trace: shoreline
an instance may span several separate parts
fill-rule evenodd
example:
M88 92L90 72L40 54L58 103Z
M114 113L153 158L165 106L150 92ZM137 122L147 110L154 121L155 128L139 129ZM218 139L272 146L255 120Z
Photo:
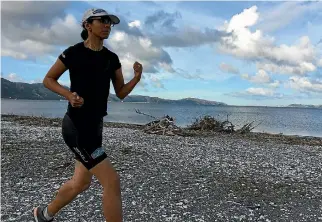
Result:
M179 127L184 130L188 132L186 136L193 137L210 137L219 136L229 137L259 141L262 140L269 141L274 140L275 142L279 142L287 144L300 145L311 145L313 146L322 145L322 137L307 136L293 135L277 134L262 132L252 132L245 134L241 134L231 133L233 134L215 132L211 132L203 131L205 132L198 131L186 130L186 127ZM1 121L9 121L16 122L20 124L32 126L44 126L61 127L62 118L55 118L35 116L29 116L10 114L1 114ZM145 124L124 123L118 122L104 122L104 127L109 128L123 128L141 130L144 128Z

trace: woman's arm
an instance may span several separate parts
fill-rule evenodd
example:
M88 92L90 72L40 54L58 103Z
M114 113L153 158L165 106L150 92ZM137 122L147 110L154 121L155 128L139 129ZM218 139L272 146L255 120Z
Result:
M125 84L124 81L123 73L122 72L122 68L117 69L115 72L115 78L113 82L114 89L117 97L122 100L132 91L139 81L140 81L143 69L142 65L140 63L136 62L135 62L133 66L134 72L134 77L129 82Z
M70 102L73 107L80 107L83 103L84 102L82 98L77 95L77 93L73 93L68 90L62 86L58 83L58 80L61 76L67 69L66 67L60 59L57 59L56 61L49 70L43 80L43 83L45 87L54 92L64 97Z

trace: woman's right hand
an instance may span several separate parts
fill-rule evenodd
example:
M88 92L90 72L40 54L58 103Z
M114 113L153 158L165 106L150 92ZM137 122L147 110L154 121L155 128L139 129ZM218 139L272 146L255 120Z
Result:
M73 107L81 107L84 103L84 99L81 97L75 92L74 92L70 94L68 98L68 100L72 106Z

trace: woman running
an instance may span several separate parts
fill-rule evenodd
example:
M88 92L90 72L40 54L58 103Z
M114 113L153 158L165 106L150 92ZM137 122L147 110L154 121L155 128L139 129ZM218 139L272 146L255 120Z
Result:
M73 177L61 186L55 198L48 204L34 208L33 213L36 222L45 222L52 221L60 210L75 199L79 194L89 188L93 175L96 177L103 188L103 211L106 221L111 222L122 222L122 206L119 176L108 159L102 144L103 117L107 115L107 104L110 88L110 81L112 81L117 97L123 99L129 94L140 80L143 68L141 64L136 61L133 66L134 74L132 80L125 84L122 72L121 64L117 55L102 45L103 41L109 37L113 25L119 24L120 20L117 16L109 14L104 9L90 9L85 12L82 21L83 30L81 36L84 40L64 50L59 56L44 78L43 83L47 88L66 98L69 102L68 103L67 111L63 119L62 128L62 134L64 140L75 156L75 169ZM61 86L58 82L59 78L68 68L70 75L70 91Z

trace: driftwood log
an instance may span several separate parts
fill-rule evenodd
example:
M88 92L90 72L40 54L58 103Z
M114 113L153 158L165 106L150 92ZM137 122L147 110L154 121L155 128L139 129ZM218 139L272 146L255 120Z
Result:
M207 115L202 118L196 119L194 123L187 127L188 130L201 131L206 131L231 133L244 134L249 133L260 124L262 123L259 123L258 125L254 126L254 121L247 123L241 127L242 128L235 130L236 126L231 122L228 120L229 115L227 115L227 120L221 122L221 121L217 120L213 117Z
M174 118L167 115L160 118L159 119L155 117L144 113L139 110L136 110L136 114L137 113L148 116L152 118L157 119L144 125L143 130L145 133L152 134L165 135L172 136L176 135L185 136L186 134L184 130L174 124Z
M167 135L171 136L178 135L185 135L185 132L179 127L174 124L174 119L171 117L167 115L160 119L150 122L147 124L145 126L143 130L146 133L152 134Z
M155 120L148 123L143 127L143 132L151 134L168 135L172 136L177 135L186 136L190 134L189 132L215 132L234 133L243 134L251 132L254 128L258 126L253 126L254 121L247 123L237 130L235 129L235 125L228 120L229 115L227 115L227 120L223 121L219 121L213 117L207 115L201 118L195 120L191 125L184 128L177 127L174 123L174 118L167 115L159 119L153 116L143 113L137 109L136 111L137 113L148 116L155 119Z
M261 121L258 125L254 126L253 125L254 121L251 122L246 124L236 131L237 133L242 134L248 133L250 132L259 125L261 124Z
M226 132L230 133L235 132L235 127L228 119L222 122L221 122L217 120L213 117L209 116L205 116L202 118L194 120L196 121L189 126L188 127L189 130L200 131L207 131L222 132Z

